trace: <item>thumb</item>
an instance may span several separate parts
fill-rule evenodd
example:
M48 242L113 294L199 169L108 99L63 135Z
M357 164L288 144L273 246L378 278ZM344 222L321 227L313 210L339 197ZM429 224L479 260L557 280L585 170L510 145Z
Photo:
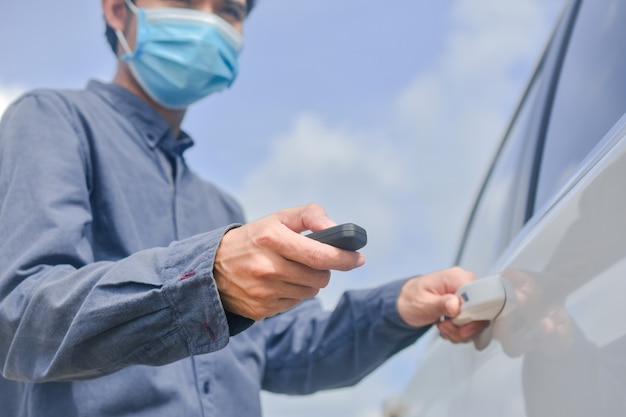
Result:
M440 310L440 315L448 317L456 317L460 312L461 301L458 296L451 294L447 294L441 297L439 306Z

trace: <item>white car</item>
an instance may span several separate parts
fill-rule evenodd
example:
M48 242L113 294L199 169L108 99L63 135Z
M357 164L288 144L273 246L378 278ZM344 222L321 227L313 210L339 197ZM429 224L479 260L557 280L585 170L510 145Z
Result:
M520 416L579 417L626 416L626 0L575 0L568 3L507 132L472 211L460 248L457 263L481 277L498 276L508 286L506 314L500 314L476 343L454 345L438 337L436 328L431 329L422 343L427 343L425 359L418 365L414 378L388 407L386 416L419 417L469 416L486 417Z

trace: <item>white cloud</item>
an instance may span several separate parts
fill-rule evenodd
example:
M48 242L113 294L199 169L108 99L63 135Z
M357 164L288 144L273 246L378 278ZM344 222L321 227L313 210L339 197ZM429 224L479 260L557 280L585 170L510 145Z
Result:
M537 48L545 39L547 21L546 10L557 1L542 2L535 0L504 2L500 0L458 0L452 10L451 20L457 28L450 38L449 51L446 57L446 66L450 69L458 69L457 75L462 79L468 76L484 75L488 73L499 74L509 72L514 65L536 56Z
M18 97L24 92L24 89L15 86L11 87L6 87L0 86L0 117L9 105Z

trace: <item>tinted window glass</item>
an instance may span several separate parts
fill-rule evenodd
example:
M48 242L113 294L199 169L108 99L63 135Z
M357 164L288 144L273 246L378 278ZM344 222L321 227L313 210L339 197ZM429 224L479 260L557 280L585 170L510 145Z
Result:
M572 36L557 89L553 108L548 128L539 174L539 179L535 203L535 209L546 203L564 183L595 144L599 142L626 110L626 25L626 0L588 0L583 2Z

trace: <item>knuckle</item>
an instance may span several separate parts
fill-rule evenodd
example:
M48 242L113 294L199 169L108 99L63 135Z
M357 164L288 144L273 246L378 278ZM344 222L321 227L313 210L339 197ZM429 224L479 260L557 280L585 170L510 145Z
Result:
M255 246L259 247L274 248L280 241L278 233L273 227L264 227L256 234L251 238Z
M459 266L455 266L449 269L450 273L454 275L463 275L467 273L464 269Z
M463 268L459 266L455 266L446 270L443 276L446 284L451 285L456 282L465 282L470 281L476 279L476 276L472 272L468 271Z
M318 273L317 283L316 287L319 289L325 288L329 285L331 277L331 272L329 271L320 271L319 275Z
M319 288L311 288L309 292L305 298L313 298L317 296L319 294L320 290Z
M322 279L322 285L320 285L320 288L325 288L329 285L331 277L331 273L330 271L326 271L325 275Z
M355 253L356 254L350 254L351 258L340 266L338 269L342 271L349 271L357 267L359 259L359 255Z
M317 245L319 246L310 252L309 259L309 263L312 268L320 270L324 268L327 263L327 257L324 252L325 248L321 245Z
M255 317L257 317L253 319L257 321L264 319L268 317L270 317L278 312L274 308L273 309L271 304L267 304L263 303L256 306L254 313Z
M323 210L322 206L319 204L314 202L310 202L305 205L305 210L318 211Z
M250 269L250 275L255 279L267 279L275 277L278 273L277 269L273 262L266 258L258 258L251 264Z
M261 285L257 285L250 288L248 294L251 298L257 302L261 302L262 303L255 308L258 310L262 310L265 308L267 300L271 298L271 294L266 287Z

